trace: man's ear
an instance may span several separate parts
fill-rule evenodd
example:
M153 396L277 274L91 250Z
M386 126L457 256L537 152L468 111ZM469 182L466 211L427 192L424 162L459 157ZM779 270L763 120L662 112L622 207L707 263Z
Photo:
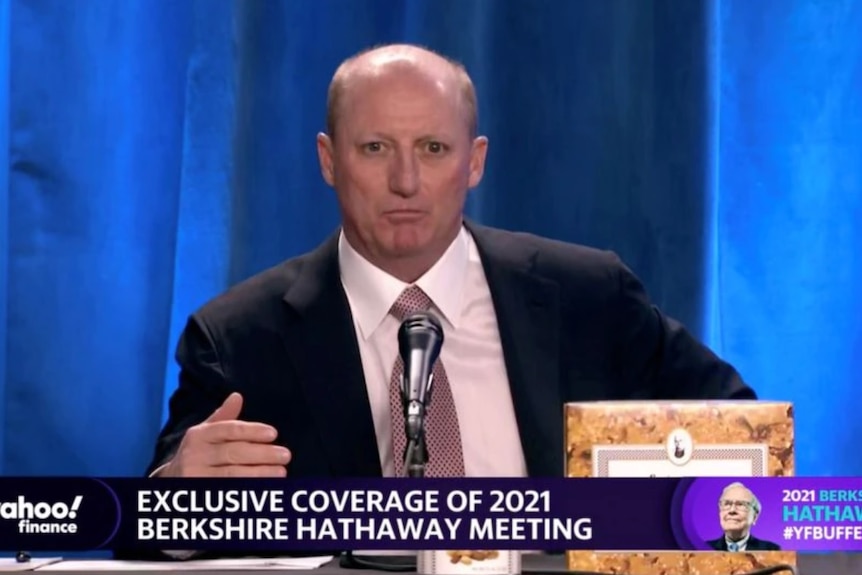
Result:
M480 136L473 140L471 151L470 165L469 168L470 172L469 177L469 187L473 188L479 185L483 177L488 146L488 139L484 136Z
M333 142L329 135L321 132L317 136L316 140L319 162L322 176L324 180L329 186L334 187L334 181L335 177L334 170L334 155Z

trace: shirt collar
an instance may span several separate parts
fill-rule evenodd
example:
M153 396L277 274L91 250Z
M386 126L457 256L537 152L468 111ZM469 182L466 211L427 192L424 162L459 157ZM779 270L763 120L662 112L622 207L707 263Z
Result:
M749 539L750 535L746 535L745 537L738 541L732 541L726 536L725 539L729 549L732 544L734 544L740 549L744 549L746 546Z
M338 255L342 283L350 301L353 315L359 326L362 337L367 340L382 322L397 299L408 285L375 266L362 256L350 244L341 231L338 242ZM459 233L438 261L414 283L428 295L437 311L442 315L441 319L454 329L459 327L462 308L462 299L469 257L470 237L463 225Z

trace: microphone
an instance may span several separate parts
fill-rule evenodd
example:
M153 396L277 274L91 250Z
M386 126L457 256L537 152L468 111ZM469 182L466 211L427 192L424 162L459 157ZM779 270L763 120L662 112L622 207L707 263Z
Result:
M441 322L433 314L426 312L417 312L408 316L402 323L398 333L399 352L404 365L404 373L401 386L401 396L404 413L407 448L405 454L405 467L412 476L421 476L424 472L424 466L427 461L424 439L424 419L427 407L430 403L433 380L433 367L439 356L444 338Z

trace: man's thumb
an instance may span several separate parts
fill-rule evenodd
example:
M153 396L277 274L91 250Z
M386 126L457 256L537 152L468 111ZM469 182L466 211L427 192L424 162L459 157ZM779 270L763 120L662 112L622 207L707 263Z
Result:
M207 419L206 422L209 423L232 420L236 420L239 416L243 403L243 399L240 393L232 392L226 399L221 406L214 411Z

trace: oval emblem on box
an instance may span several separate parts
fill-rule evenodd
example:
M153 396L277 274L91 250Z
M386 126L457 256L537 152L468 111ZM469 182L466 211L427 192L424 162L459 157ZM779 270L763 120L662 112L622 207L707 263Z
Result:
M670 461L675 464L681 466L686 464L691 459L693 450L693 441L688 431L680 428L673 431L668 437L666 445L667 454Z

